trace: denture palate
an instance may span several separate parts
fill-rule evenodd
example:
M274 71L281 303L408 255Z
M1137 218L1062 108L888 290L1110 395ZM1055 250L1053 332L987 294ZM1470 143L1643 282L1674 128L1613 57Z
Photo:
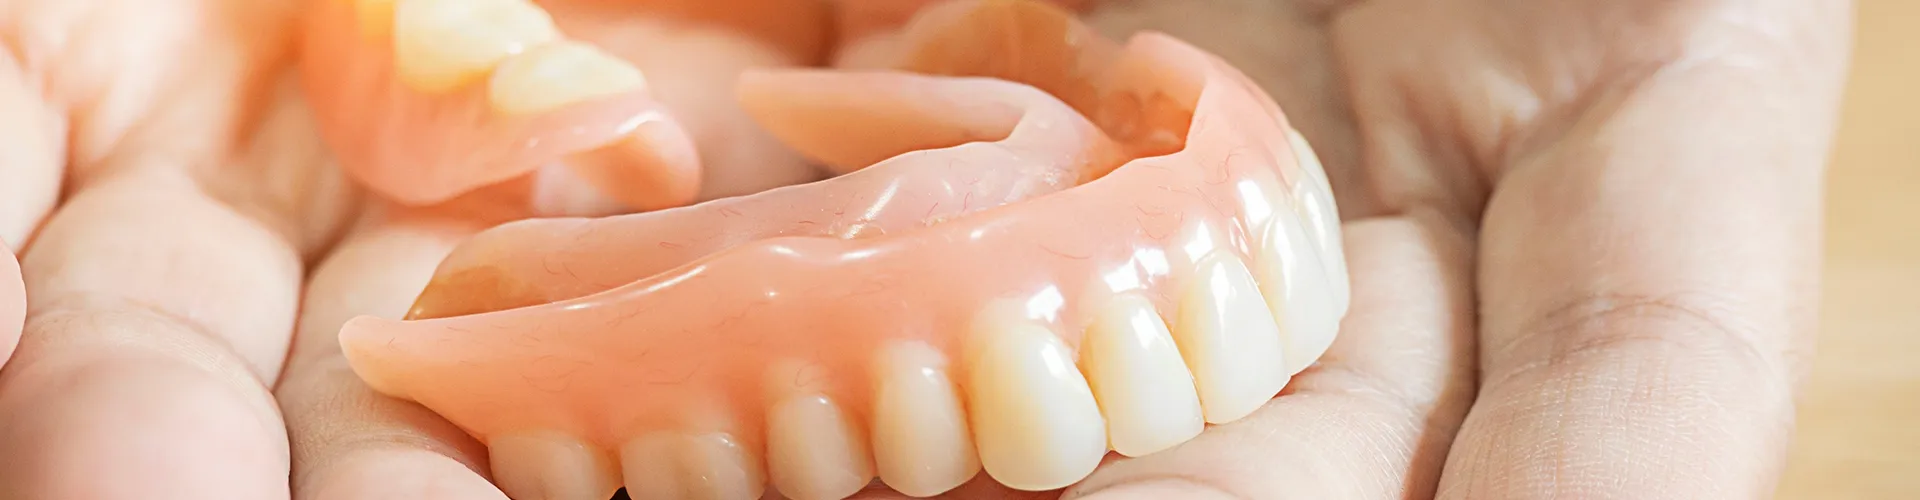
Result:
M709 56L716 65L731 57L772 65L803 63L821 56L819 28L793 28L686 0L655 0L638 4L589 0L549 1L570 15L558 16L528 0L317 0L307 13L301 72L322 133L342 166L358 181L389 200L416 206L441 204L478 190L508 191L553 213L608 214L681 205L693 201L701 188L700 155L683 120L670 113L655 84L622 52L647 40L614 40L609 22L632 33L635 23L653 22L674 28L672 34L731 29L745 30L731 46L711 49L729 57ZM743 0L777 19L819 16L813 2ZM663 79L676 84L687 77L674 73ZM607 9L628 9L603 16Z
M925 497L954 488L983 470L999 483L1022 490L1060 489L1087 476L1110 450L1134 457L1159 452L1262 407L1330 345L1347 300L1337 218L1320 167L1271 101L1238 72L1198 49L1162 35L1141 33L1123 46L1101 39L1055 8L1017 1L951 3L928 11L896 40L894 71L787 71L758 74L741 82L742 101L777 135L816 159L852 172L829 180L658 212L594 219L544 219L511 223L478 235L445 260L405 321L356 318L341 333L353 369L376 390L430 407L492 447L496 477L537 478L503 483L514 498L598 498L622 483L634 498L753 498L771 489L793 499L845 498L876 478L901 493ZM576 463L562 475L530 464Z

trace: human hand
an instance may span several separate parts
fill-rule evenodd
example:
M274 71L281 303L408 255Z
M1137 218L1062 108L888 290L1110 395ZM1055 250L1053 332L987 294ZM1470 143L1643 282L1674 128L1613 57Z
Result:
M1345 216L1355 304L1332 351L1256 417L1216 429L1169 453L1110 464L1066 494L1105 498L1379 498L1394 497L1491 498L1754 498L1767 496L1777 480L1812 337L1817 285L1821 179L1847 48L1850 17L1848 2L1743 1L1377 2L1220 2L1208 17L1177 1L1122 4L1093 15L1108 30L1156 28L1216 51L1263 82L1324 157Z
M0 239L24 248L21 264L33 302L18 350L0 376L0 498L82 498L265 499L287 497L288 441L269 388L279 374L297 308L305 259L316 257L352 215L353 194L328 163L289 76L293 1L227 0L0 0L0 176Z

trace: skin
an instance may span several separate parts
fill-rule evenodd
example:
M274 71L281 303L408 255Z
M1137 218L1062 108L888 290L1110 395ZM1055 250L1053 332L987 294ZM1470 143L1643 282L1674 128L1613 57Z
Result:
M1814 331L1822 175L1850 38L1851 4L1838 0L1408 0L1261 2L1238 0L1175 13L1176 2L1115 2L1092 15L1111 30L1153 26L1217 51L1263 82L1317 147L1339 192L1354 290L1353 309L1332 351L1265 409L1161 455L1110 462L1067 492L1014 493L977 480L949 498L1753 498L1770 494L1780 468ZM33 304L20 347L0 378L0 498L505 498L486 482L484 449L423 408L374 395L345 368L332 335L352 315L400 316L443 253L480 225L429 210L395 210L360 200L328 167L285 84L287 32L293 2L254 0L0 0L0 155L0 238L17 245Z

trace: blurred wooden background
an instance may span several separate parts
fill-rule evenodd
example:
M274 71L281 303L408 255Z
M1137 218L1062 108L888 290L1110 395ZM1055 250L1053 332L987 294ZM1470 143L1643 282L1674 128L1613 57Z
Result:
M1828 232L1822 330L1812 378L1801 407L1798 434L1780 495L1784 499L1920 499L1920 0L1858 0L1855 58L1828 186Z

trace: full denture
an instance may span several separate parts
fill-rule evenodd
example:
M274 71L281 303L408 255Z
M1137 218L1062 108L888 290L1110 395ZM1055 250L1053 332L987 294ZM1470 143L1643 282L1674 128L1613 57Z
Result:
M868 51L862 64L911 72L768 72L741 81L742 100L778 137L847 176L687 207L610 218L523 220L478 235L445 260L406 321L356 318L340 334L350 364L375 390L422 403L491 446L496 480L515 497L594 498L624 484L637 497L757 498L766 482L789 498L844 498L877 477L908 495L936 495L984 471L1006 486L1033 491L1063 487L1087 475L1110 450L1134 456L1157 452L1258 409L1327 348L1347 307L1346 275L1330 188L1311 152L1268 97L1236 71L1208 54L1164 35L1144 34L1119 47L1081 27L1064 12L1025 1L951 3L923 13L894 47Z

